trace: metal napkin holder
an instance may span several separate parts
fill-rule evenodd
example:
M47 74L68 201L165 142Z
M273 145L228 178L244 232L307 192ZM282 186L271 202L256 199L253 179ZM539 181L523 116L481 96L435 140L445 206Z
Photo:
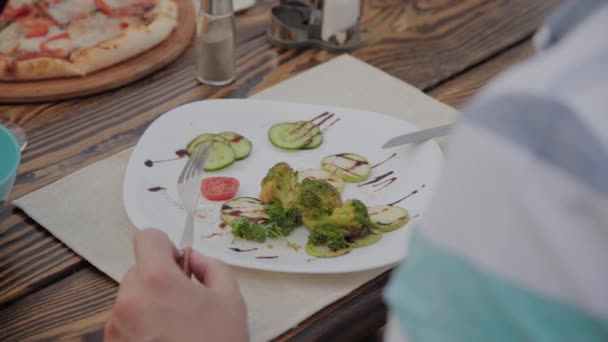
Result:
M306 1L300 0L281 0L280 5L274 6L271 10L271 24L266 33L270 42L275 45L286 48L316 47L332 51L348 51L358 48L361 44L361 31L360 19L362 11L362 0L311 0ZM331 1L336 1L330 4Z

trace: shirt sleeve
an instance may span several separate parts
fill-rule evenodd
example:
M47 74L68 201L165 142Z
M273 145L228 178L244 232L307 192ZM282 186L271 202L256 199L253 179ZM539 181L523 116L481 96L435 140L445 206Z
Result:
M475 103L465 110L465 117L451 138L444 174L433 200L419 224L406 228L411 230L409 254L406 260L394 273L385 294L391 312L399 323L402 333L412 341L503 341L525 340L548 341L600 341L608 338L608 273L598 260L608 260L608 232L606 228L608 201L608 151L568 106L547 96L525 95L508 95Z

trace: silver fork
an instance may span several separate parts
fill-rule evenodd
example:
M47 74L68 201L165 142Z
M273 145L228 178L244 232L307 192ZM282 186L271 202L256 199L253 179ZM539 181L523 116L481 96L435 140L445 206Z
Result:
M195 150L184 167L177 181L177 188L179 196L187 215L179 247L183 253L180 262L183 271L189 277L191 276L190 259L194 237L194 216L200 193L200 181L204 166L210 150L210 143L205 142Z

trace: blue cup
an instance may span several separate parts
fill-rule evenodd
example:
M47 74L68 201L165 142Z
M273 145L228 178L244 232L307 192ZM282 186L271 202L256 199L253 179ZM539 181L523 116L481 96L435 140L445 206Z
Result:
M13 186L16 176L21 157L20 147L16 139L10 131L4 126L0 124L0 205L2 205L7 198Z

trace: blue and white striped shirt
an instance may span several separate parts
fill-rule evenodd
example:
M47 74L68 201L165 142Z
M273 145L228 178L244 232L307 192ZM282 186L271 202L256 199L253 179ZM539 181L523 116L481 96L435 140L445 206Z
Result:
M400 328L397 334L389 333L386 340L398 340L397 335L405 336L412 341L608 341L608 0L568 1L538 35L537 43L540 49L536 57L517 66L491 83L464 111L464 118L451 138L445 172L435 198L418 226L414 227L408 258L395 272L385 294L392 315Z

